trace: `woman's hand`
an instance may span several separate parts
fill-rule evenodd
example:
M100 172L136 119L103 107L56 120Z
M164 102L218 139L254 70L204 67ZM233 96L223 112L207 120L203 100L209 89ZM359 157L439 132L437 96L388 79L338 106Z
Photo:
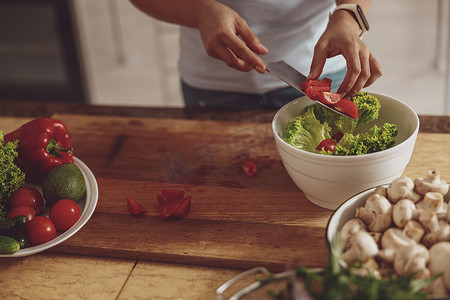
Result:
M208 55L217 59L224 61L227 65L240 71L250 71L254 69L260 73L264 73L266 69L263 60L257 55L263 55L268 52L267 48L262 45L259 39L242 18L234 11L230 8L213 0L201 10L198 17L196 26L200 32L205 49Z
M345 97L352 97L361 89L370 85L376 81L382 74L381 66L373 56L366 44L359 38L360 27L350 12L343 10L339 10L333 14L324 33L322 35L315 47L310 73L307 79L316 79L321 75L326 59L340 54L345 58L347 66L347 73L342 83L337 92Z

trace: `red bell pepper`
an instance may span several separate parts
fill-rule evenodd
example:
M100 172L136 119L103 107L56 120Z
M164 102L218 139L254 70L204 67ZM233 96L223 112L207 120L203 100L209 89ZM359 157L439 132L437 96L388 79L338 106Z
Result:
M17 163L25 173L27 182L41 183L48 172L53 168L67 162L73 162L73 150L66 126L59 120L48 118L37 118L23 125L16 130L5 135L4 140L5 144L15 140L19 140L17 149L18 153Z

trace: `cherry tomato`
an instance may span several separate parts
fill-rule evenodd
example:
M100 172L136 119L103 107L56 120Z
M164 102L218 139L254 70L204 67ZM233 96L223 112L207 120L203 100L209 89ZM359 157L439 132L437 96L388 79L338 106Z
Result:
M322 86L308 86L305 91L305 94L312 100L319 100L321 95L325 92L330 92L331 88L330 87Z
M16 216L21 215L25 216L27 220L27 222L29 222L35 217L36 213L33 208L32 208L28 206L17 206L9 211L7 215L7 217L8 219L13 218Z
M47 217L43 216L37 216L27 224L26 231L26 235L28 240L32 246L39 245L49 241L56 237L56 230L55 226L51 220Z
M324 79L316 80L310 80L303 82L300 86L300 87L304 92L308 86L313 86L330 87L331 89L332 80L328 78L322 78Z
M323 93L319 94L319 101L327 105L331 105L336 103L343 99L341 94L340 94L328 92L321 92Z
M336 143L340 143L339 142L342 138L344 135L345 134L341 131L339 131L332 136L332 141L333 139Z
M127 200L127 208L130 215L138 215L144 212L145 211L144 207L134 200L132 198L128 197Z
M10 200L10 208L14 208L18 206L28 206L33 208L37 215L41 214L44 204L43 198L40 192L36 189L32 187L24 186L15 191L13 195Z
M77 222L81 215L81 210L78 204L72 200L66 199L61 199L54 204L51 208L49 213L49 217L52 221L58 231L65 231L71 227Z
M255 177L258 171L257 168L256 164L254 162L248 161L250 162L245 163L242 167L244 171L249 178L251 178Z
M165 220L171 216L179 218L183 218L187 215L190 210L191 206L191 196L184 197L184 191L164 189L157 195L157 200L159 204L158 212L161 218Z
M324 140L320 142L316 149L316 150L321 151L322 149L325 151L330 152L334 152L336 146L336 142L331 139L324 139Z
M340 100L340 101L333 105L333 107L341 112L354 119L357 119L358 117L358 108L352 101L345 99Z
M183 218L187 215L190 210L191 206L191 196L187 196L189 197L184 198L183 202L173 214L173 216L179 218Z

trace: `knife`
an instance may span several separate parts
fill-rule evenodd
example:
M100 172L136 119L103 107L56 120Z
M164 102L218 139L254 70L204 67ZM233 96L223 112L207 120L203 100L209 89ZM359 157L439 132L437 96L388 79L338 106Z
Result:
M301 89L300 86L305 80L306 82L306 77L295 69L290 65L283 60L271 62L266 65L266 70L272 75L283 81L292 87L306 95ZM312 100L331 110L341 115L346 117L350 117L343 113L319 101Z

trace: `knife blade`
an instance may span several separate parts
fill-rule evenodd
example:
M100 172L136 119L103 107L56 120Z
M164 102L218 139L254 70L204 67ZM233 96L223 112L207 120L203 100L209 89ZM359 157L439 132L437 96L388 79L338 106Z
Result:
M306 76L302 74L290 65L283 60L276 61L271 62L266 65L266 70L272 75L283 81L292 87L306 95L299 86L306 80ZM320 101L312 100L340 115L351 118L343 113L337 110L332 107L325 104Z

